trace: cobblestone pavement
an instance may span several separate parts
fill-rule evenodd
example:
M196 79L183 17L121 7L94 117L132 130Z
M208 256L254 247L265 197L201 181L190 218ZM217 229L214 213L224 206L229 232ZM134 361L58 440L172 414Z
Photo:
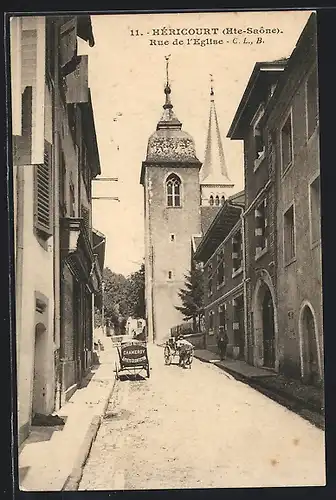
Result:
M215 366L195 359L191 370L184 370L176 365L164 366L162 348L149 345L149 355L152 368L150 378L141 380L119 380L84 469L79 490L113 490L239 487L325 485L324 444L324 433L297 415L233 378Z

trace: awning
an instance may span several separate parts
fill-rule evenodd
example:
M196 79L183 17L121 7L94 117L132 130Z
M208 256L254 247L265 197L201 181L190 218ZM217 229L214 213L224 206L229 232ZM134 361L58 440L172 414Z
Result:
M224 240L231 230L240 219L241 211L237 206L233 206L226 202L222 207L213 221L199 244L195 253L195 260L205 262L210 258L218 247Z

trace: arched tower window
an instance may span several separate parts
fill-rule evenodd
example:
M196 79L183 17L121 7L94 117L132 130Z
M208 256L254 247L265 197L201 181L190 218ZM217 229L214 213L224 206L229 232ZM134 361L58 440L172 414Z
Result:
M221 204L224 205L225 201L225 196L222 196L221 199Z
M209 202L211 207L212 206L214 205L214 199L213 195L210 195Z
M180 207L181 205L181 180L176 174L172 174L170 175L169 175L166 181L167 204L168 207Z
M215 200L215 205L218 206L219 206L220 202L219 201L219 197L220 196L216 195Z

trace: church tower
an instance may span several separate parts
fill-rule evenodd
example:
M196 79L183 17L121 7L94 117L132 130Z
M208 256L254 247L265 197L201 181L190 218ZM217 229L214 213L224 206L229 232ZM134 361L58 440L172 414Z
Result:
M146 158L142 165L140 182L144 188L145 246L145 287L146 309L149 341L159 343L169 336L171 327L183 322L183 315L173 306L180 305L178 293L185 283L185 275L190 268L190 243L192 234L199 234L201 229L199 191L199 172L202 164L197 158L194 140L188 133L182 130L182 124L175 115L171 98L171 88L168 72L168 58L166 58L167 79L164 90L165 98L163 113L154 133L149 138Z
M210 106L210 110L204 162L200 174L201 202L201 207L219 206L223 203L225 199L231 195L230 192L234 186L229 177L224 155L223 147L219 128L219 124L215 104L213 81L211 77Z

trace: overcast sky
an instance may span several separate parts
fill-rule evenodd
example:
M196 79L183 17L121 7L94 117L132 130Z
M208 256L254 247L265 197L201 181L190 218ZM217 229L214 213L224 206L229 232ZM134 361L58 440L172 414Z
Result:
M170 54L170 76L174 109L185 130L195 139L198 158L203 161L209 111L210 72L213 74L216 106L229 174L235 185L235 193L243 188L243 167L242 144L225 138L255 62L273 60L290 55L311 11L287 11L281 12L205 13L115 15L95 15L91 17L96 45L92 48L83 42L79 46L80 53L89 55L89 85L91 89L102 171L104 177L119 177L119 183L94 181L93 196L118 196L121 201L93 200L93 226L107 236L105 265L112 270L126 275L138 269L144 256L144 233L143 188L139 183L141 164L145 158L148 139L161 116L164 102L165 66L165 56ZM279 29L280 33L255 35L222 33L224 28L248 29L264 28ZM154 35L155 31L163 27L177 29L188 29L190 34L172 35ZM211 45L187 45L187 39L223 40L223 44ZM215 28L212 35L192 35L195 28ZM168 46L150 45L150 39L170 41ZM131 36L131 30L138 30L143 35ZM183 45L172 45L176 38L183 41ZM256 44L258 36L263 37L264 43ZM245 38L254 44L243 43Z

